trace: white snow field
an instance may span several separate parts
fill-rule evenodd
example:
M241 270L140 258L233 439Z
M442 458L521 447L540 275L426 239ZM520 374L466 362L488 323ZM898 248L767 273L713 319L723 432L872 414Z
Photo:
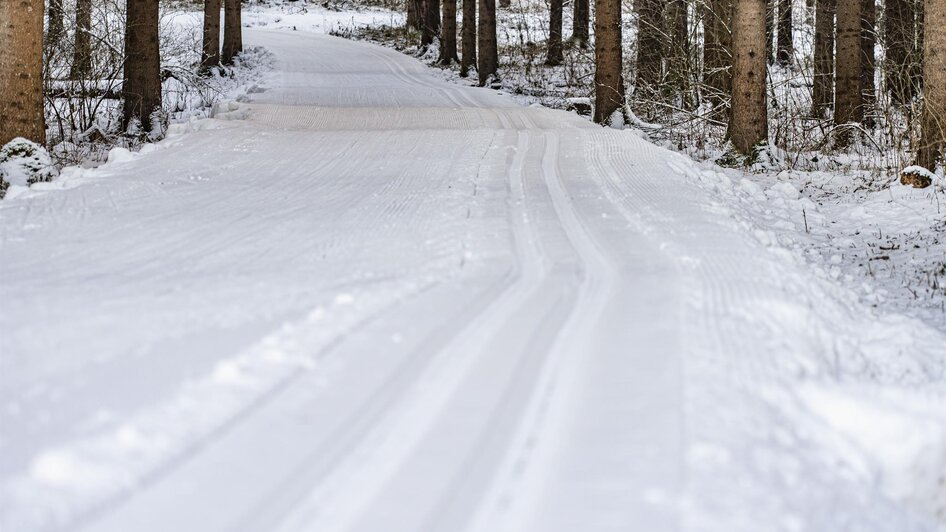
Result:
M292 31L247 30L246 40L271 50L279 63L263 89L253 90L249 101L218 106L216 117L176 127L168 139L139 154L118 153L98 169L68 169L60 180L0 202L0 522L3 531L490 532L702 531L711 532L946 531L946 336L919 321L880 313L755 233L718 199L706 170L627 131L600 128L573 114L520 105L493 91L438 82L417 60L373 45Z

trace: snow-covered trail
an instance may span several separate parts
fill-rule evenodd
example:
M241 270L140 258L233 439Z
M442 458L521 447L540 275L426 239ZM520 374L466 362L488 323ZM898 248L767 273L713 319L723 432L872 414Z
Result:
M73 189L32 194L0 205L2 362L0 374L0 526L3 530L174 531L589 531L928 530L938 503L934 473L929 490L898 499L877 486L870 467L838 459L832 444L810 434L823 421L804 397L850 397L838 379L866 386L906 385L925 394L915 417L934 431L922 444L942 442L924 407L944 399L941 337L924 328L909 331L913 359L894 363L857 343L866 326L896 346L881 323L763 245L691 178L693 163L623 132L599 128L574 115L518 104L492 91L444 84L413 59L372 45L292 32L247 31L247 41L269 48L280 61L270 82L249 101L160 144L155 151L87 173ZM905 467L936 468L936 448Z

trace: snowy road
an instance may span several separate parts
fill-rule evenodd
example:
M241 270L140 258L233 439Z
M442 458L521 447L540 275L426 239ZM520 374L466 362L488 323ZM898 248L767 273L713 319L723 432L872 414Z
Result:
M943 338L929 328L871 314L738 224L708 191L696 184L694 163L622 131L599 128L574 115L516 103L492 91L443 83L416 61L393 51L329 37L255 30L246 39L274 52L277 72L252 98L141 155L76 177L73 188L34 193L0 204L2 358L0 362L0 525L3 530L166 531L586 531L937 530L942 493L944 376ZM892 466L859 433L837 433L834 406L852 402L856 416L894 416L899 430L926 429ZM911 392L897 402L876 399Z

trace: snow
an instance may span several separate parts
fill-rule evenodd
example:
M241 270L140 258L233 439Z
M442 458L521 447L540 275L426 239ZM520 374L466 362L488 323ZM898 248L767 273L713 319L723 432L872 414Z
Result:
M212 117L172 124L166 139L137 154L112 150L108 163L93 169L68 168L59 179L0 201L0 455L0 527L4 530L168 531L424 530L533 531L612 530L756 532L762 530L940 531L944 524L943 478L946 429L946 326L932 310L923 320L865 300L848 248L867 242L858 234L841 244L828 225L896 227L901 232L936 220L935 193L892 185L858 205L828 206L792 176L764 178L696 162L644 141L637 130L604 129L570 113L520 105L495 91L443 83L419 62L391 50L297 30L335 28L301 14L289 23L263 10L245 40L274 54L275 69L239 97L216 103ZM867 284L878 298L897 296L891 284Z

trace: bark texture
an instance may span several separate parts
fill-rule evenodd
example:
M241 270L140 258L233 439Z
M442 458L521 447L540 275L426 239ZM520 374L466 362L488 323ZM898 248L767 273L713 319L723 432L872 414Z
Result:
M439 62L444 65L450 65L452 62L459 61L457 50L457 0L443 0L443 14L442 39L440 51Z
M766 71L766 0L736 0L733 24L733 48L734 52L732 108L729 126L729 136L734 148L740 153L750 156L756 146L767 141L768 135L767 124Z
M876 97L875 76L875 48L877 40L876 35L876 11L875 0L862 0L861 11L861 97L864 116L863 123L867 128L873 128L875 123L874 114Z
M667 4L666 19L669 37L666 52L668 89L673 93L679 93L687 90L690 71L689 66L689 30L688 5L687 0L669 0Z
M623 110L625 92L622 72L623 68L621 12L621 0L595 0L595 7L595 96L594 121L600 124L609 124L615 112Z
M662 10L663 4L661 0L634 0L634 6L638 16L638 49L636 65L636 81L635 94L643 98L651 98L657 93L662 77L663 41L664 37L662 29L663 25ZM598 18L596 14L596 29Z
M813 72L812 111L813 116L823 118L833 107L834 85L835 16L836 0L816 0L815 29Z
M55 44L61 39L64 33L64 13L65 15L63 0L50 0L47 16L48 20L46 34L47 42Z
M424 0L424 13L421 40L422 47L431 45L439 34L440 30L440 0Z
M589 38L590 12L590 4L589 0L574 0L573 11L573 27L572 40L582 48L586 48Z
M461 63L460 76L466 77L470 68L475 68L477 60L476 45L477 36L476 19L477 0L462 0L462 12Z
M923 47L924 59L924 73L923 96L924 104L921 121L922 136L917 154L917 164L931 170L942 160L946 151L946 30L946 0L926 0L925 5L924 22L930 28L938 28L938 31L925 31Z
M89 76L91 72L92 51L90 38L91 26L92 4L91 0L76 0L76 26L73 50L73 60L70 73L70 79L83 79Z
M766 35L766 56L769 64L774 64L775 56L775 47L772 45L775 38L776 24L776 0L767 0L766 3L765 29Z
M152 114L161 107L161 88L158 32L159 12L158 0L128 0L125 42L125 59L122 95L124 101L122 126L125 130L135 119L140 122L143 131L150 131L152 127Z
M43 102L43 38L44 0L0 0L0 77L0 147L17 136L42 144L46 143Z
M221 0L204 0L203 41L201 63L202 70L206 72L211 68L220 64L221 60L220 55L220 18Z
M547 55L545 65L554 66L561 64L564 60L563 53L563 38L562 34L563 30L563 0L550 0L550 15L549 38L547 44Z
M793 44L793 25L792 14L793 4L792 0L778 0L778 20L777 45L776 58L778 63L782 65L788 65L791 63L794 51Z
M224 34L221 58L221 62L226 65L232 65L233 59L243 51L241 10L242 10L241 0L224 0Z
M495 0L478 0L479 13L479 21L477 29L478 65L478 81L480 86L485 86L490 78L497 74L498 64L496 26L496 5Z
M862 54L861 23L861 10L862 0L838 0L836 30L837 36L835 102L835 126L842 126L861 123L864 116L864 109L862 101L862 73L861 68ZM851 132L849 127L841 127L834 139L838 146L842 147L850 143Z
M732 62L732 35L731 30L733 5L731 0L705 0L703 7L704 35L703 64L703 80L707 97L713 105L717 107L723 105L727 102L732 90L731 66Z
M913 97L917 92L913 82L913 63L916 52L916 26L914 8L914 0L886 0L884 10L886 24L884 44L885 48L884 75L886 87L894 103L898 105L904 105L911 101Z

